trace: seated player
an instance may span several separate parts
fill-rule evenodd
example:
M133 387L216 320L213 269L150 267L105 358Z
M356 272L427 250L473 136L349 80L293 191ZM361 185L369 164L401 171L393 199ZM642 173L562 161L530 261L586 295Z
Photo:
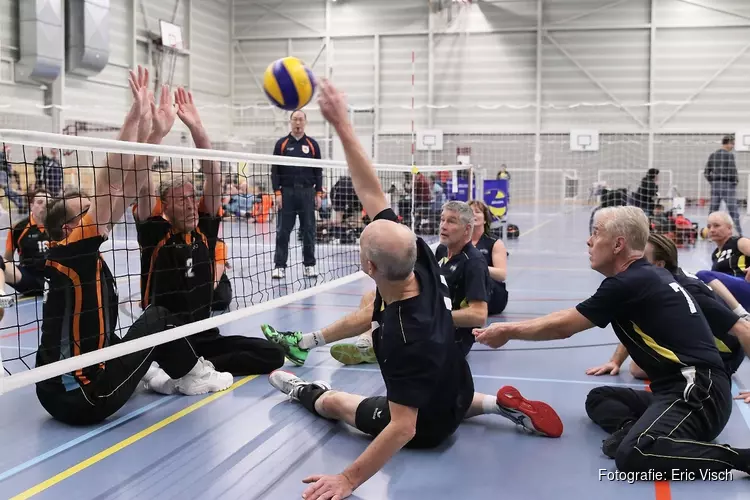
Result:
M40 366L152 334L176 326L175 320L163 308L149 308L129 329L121 340L115 333L118 315L118 296L113 276L98 250L107 237L112 224L123 217L128 200L135 197L137 183L142 180L143 157L134 161L131 155L109 154L105 167L97 169L95 194L91 199L79 196L59 200L49 208L44 222L51 240L46 270L49 283L44 305L41 341L35 365ZM188 339L180 339L149 349L136 352L37 383L38 400L52 417L71 425L88 425L100 422L119 410L133 394L153 361L158 362L173 381L177 392L190 395L223 390L232 385L231 374L216 372L211 365L195 355ZM130 83L134 96L134 103L123 124L119 138L126 141L145 140L158 144L174 123L168 89L164 87L160 106L152 118L147 73L139 69L138 76L131 72Z
M653 209L653 213L650 218L650 222L653 232L660 234L661 233L666 233L672 230L669 218L668 219L667 215L664 210L664 206L660 204L656 204Z
M456 201L452 201L445 204L441 215L440 236L441 243L436 250L435 254L447 283L452 303L452 311L453 321L456 327L456 341L466 356L475 341L470 329L485 325L487 319L488 303L488 291L491 287L487 264L483 256L471 243L474 221L474 213L467 203ZM333 341L331 331L338 331L334 326L309 334L298 332L279 332L268 325L262 325L262 330L268 339L278 343L283 347L288 359L299 365L304 364L309 349L322 346ZM365 363L378 363L373 348L372 331L369 330L357 337L355 343L338 343L331 346L330 352L332 357L343 364L349 365ZM364 296L360 304L360 310L370 310L373 304L374 294L370 293Z
M447 287L436 260L427 244L404 225L398 224L396 215L389 207L378 178L350 123L345 98L325 82L321 82L320 105L323 115L335 127L343 145L356 191L367 213L374 219L363 232L360 245L362 270L375 280L377 288L374 310L354 313L339 323L342 332L363 332L375 321L378 325L373 337L386 389L386 396L366 397L332 390L325 382L309 383L285 371L275 370L269 377L270 383L314 414L327 419L344 421L375 438L366 450L348 467L338 475L314 475L303 480L310 485L302 495L307 500L345 498L376 473L403 447L428 448L437 446L454 433L463 420L482 414L499 414L548 436L560 436L563 423L550 407L542 403L525 401L514 387L504 387L494 396L475 393L471 372L460 346L456 344Z
M474 200L467 202L474 212L475 222L472 237L472 243L480 252L487 263L491 287L489 291L488 315L496 315L502 313L508 303L508 294L505 283L507 275L507 262L508 252L502 240L491 237L491 230L492 214L488 206L480 200Z
M5 281L20 294L28 296L35 296L42 295L44 291L44 272L48 249L49 239L43 224L48 204L52 201L51 196L44 190L38 189L30 197L30 215L16 224L9 231L6 243L6 250L0 264L4 264ZM14 255L17 251L19 258L18 263L14 263Z
M592 236L588 240L591 268L606 276L596 293L577 307L553 313L540 318L514 323L494 323L475 332L480 343L499 349L511 339L534 341L564 339L595 326L603 328L610 324L632 358L649 376L651 392L619 387L598 388L591 391L585 407L591 419L611 434L602 447L604 453L615 458L617 469L622 472L670 474L676 469L694 474L724 472L734 469L750 472L750 451L710 443L721 433L731 414L732 404L730 380L706 319L691 297L666 269L651 265L643 256L649 235L648 218L639 208L629 207L604 208L597 213Z
M750 306L750 287L747 261L750 257L750 239L739 236L733 236L734 222L727 212L715 212L709 215L707 227L709 237L718 247L712 255L713 264L710 271L705 270L697 272L696 276L715 290L719 296L729 304L735 299L742 306L742 310L734 308L735 312L740 315L747 314L746 308ZM726 289L734 299L730 299L724 291ZM717 285L723 283L723 287Z
M724 362L726 370L730 375L735 373L745 358L746 353L750 353L750 322L743 320L729 309L713 292L707 285L695 277L686 273L678 267L678 252L675 243L666 236L652 233L649 237L645 252L646 259L653 265L664 268L672 273L677 283L689 293L706 318L715 338L714 340ZM609 362L586 371L588 375L618 374L621 366L628 356L628 351L624 345L620 344ZM635 363L631 361L630 372L636 379L647 379L646 372Z
M162 184L159 195L162 213L148 217L137 224L138 240L144 253L149 252L148 260L142 258L142 265L149 264L142 274L147 276L143 298L144 306L154 305L163 307L179 317L184 324L209 318L214 295L215 273L215 248L221 224L221 170L218 162L201 161L201 169L205 177L202 201L197 201L193 184L184 176L177 175ZM236 376L268 373L284 364L284 354L278 346L264 339L241 336L221 336L217 327L189 337L197 354L207 359L220 371L229 372ZM181 88L176 92L177 114L190 131L197 148L210 150L211 144L190 93ZM150 199L151 206L139 203L139 216L153 214L155 201ZM167 385L153 389L163 393L170 393L171 388Z

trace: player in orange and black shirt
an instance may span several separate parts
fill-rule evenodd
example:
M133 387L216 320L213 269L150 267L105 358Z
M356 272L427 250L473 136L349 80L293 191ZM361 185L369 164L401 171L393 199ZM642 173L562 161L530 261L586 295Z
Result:
M118 314L118 297L114 277L99 252L100 245L107 239L112 222L122 219L128 198L134 198L137 185L143 180L143 157L134 162L132 155L108 154L107 168L98 169L94 196L90 199L80 195L63 198L50 207L44 222L51 240L46 269L48 284L43 311L42 334L35 366L42 366L152 334L180 324L163 308L149 308L129 329L122 339L115 334ZM157 361L176 392L195 394L226 389L233 383L230 374L216 372L210 364L197 357L188 340L183 338L148 349L132 353L40 382L36 388L39 401L49 414L60 421L75 425L86 425L100 422L116 412L125 404L147 373L153 361ZM159 108L143 137L143 122L150 122L147 76L140 69L138 78L131 72L130 84L136 98L121 130L120 139L128 141L147 139L151 143L158 143L171 129L174 118L169 116L172 105L168 89L164 86ZM110 177L110 170L124 173Z
M143 249L152 249L144 298L145 306L159 306L165 308L185 322L201 321L209 317L214 294L215 272L215 251L221 223L220 217L222 189L220 166L218 162L204 161L200 164L205 177L202 201L198 203L193 185L187 178L178 175L159 187L162 214L151 216L137 225L139 246ZM214 328L190 337L198 355L205 357L219 370L238 375L268 373L284 364L284 354L278 346L264 339L241 336L223 336ZM182 95L177 98L183 112L178 115L191 132L196 147L209 150L212 145L190 96Z
M43 224L48 204L51 200L51 196L45 190L36 190L30 198L31 211L30 215L19 222L9 230L6 242L6 249L3 257L4 263L5 281L19 293L25 295L41 295L44 290L44 269L48 251L49 239ZM19 260L14 262L14 252L18 252Z
M226 242L219 238L216 243L215 250L215 277L213 302L211 307L212 311L225 311L229 308L232 298L232 290L231 283L225 271L228 266Z

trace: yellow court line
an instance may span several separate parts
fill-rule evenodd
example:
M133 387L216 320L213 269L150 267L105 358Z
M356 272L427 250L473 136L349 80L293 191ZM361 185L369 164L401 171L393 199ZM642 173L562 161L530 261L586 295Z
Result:
M87 468L122 450L162 428L174 422L238 388L259 375L250 375L240 380L224 391L215 393L193 404L110 447L73 466L45 481L11 498L11 500L18 500L27 499L38 494Z

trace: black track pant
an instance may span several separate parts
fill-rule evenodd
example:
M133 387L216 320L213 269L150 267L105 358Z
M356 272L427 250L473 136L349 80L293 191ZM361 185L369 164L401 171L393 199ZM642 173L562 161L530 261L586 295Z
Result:
M176 379L183 377L196 365L197 356L188 340L183 338L107 361L104 368L95 379L85 386L68 392L49 391L44 384L37 385L37 393L40 403L53 418L72 425L89 425L99 423L115 413L129 400L153 361L157 362L160 366L171 378ZM151 306L147 308L129 329L127 334L120 340L116 335L111 335L110 344L116 344L140 338L178 326L179 322L163 308Z
M665 387L663 383L659 383L659 390L653 393L618 387L599 387L591 391L587 397L586 408L589 417L607 432L612 433L621 428L628 422L635 422L619 446L615 459L617 468L622 472L662 472L671 475L673 470L694 472L698 478L703 471L723 472L735 469L746 470L747 464L744 454L727 446L710 443L724 428L730 416L732 404L730 380L724 371L688 368L683 369L683 380L676 379Z
M264 339L241 336L221 336L218 329L215 328L189 337L190 341L198 355L211 362L215 367L217 371L231 373L235 376L243 376L253 374L266 374L281 367L284 363L284 354L282 349L276 344Z

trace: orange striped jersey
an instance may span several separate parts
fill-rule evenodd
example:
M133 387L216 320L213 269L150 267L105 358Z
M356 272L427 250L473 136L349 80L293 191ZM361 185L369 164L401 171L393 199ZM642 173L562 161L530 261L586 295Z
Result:
M105 238L99 234L95 220L87 214L67 238L59 242L51 242L45 273L48 280L48 288L44 302L41 340L36 362L37 367L107 347L113 337L118 315L118 297L113 275L98 251ZM106 365L102 363L38 383L39 387L50 392L64 392L87 386L103 374Z
M221 218L205 213L205 206L202 201L199 210L199 221L197 227L189 233L182 233L175 231L170 222L162 216L153 216L137 225L138 239L143 254L149 255L148 262L142 258L142 275L146 276L146 283L143 298L143 308L152 304L164 307L172 313L180 316L185 323L208 318L210 314L210 306L213 299L216 243L221 224Z
M44 270L49 244L49 238L42 225L37 222L31 214L29 217L23 219L9 230L6 242L6 251L12 254L17 251L19 255L20 267L33 267L40 271Z

